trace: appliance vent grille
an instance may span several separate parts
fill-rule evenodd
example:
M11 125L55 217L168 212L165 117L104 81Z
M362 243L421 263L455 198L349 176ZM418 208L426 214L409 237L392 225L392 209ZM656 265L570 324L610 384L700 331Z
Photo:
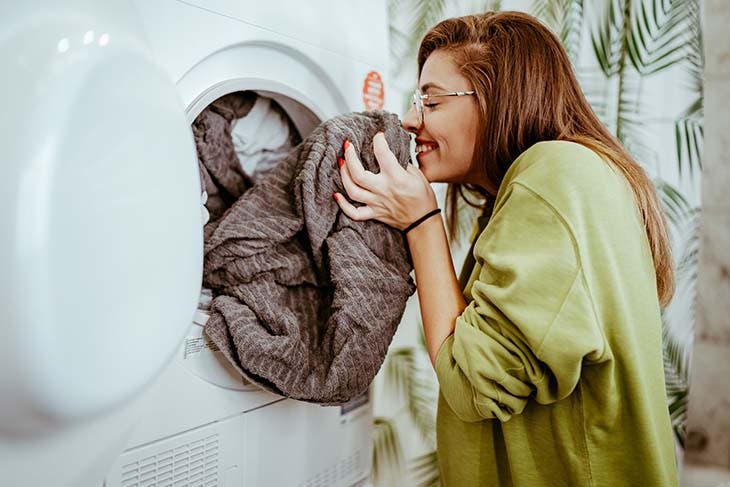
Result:
M121 487L210 487L218 485L218 473L219 443L217 434L195 441L189 442L122 466Z
M335 487L345 485L352 485L357 483L365 473L365 467L361 450L357 450L356 452L327 469L318 473L306 481L299 484L299 487Z

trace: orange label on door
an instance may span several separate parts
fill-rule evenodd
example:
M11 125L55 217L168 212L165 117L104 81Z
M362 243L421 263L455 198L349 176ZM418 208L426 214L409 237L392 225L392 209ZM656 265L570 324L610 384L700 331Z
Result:
M380 75L377 71L370 71L365 78L362 90L363 101L365 110L382 109L384 105L384 87L382 79Z

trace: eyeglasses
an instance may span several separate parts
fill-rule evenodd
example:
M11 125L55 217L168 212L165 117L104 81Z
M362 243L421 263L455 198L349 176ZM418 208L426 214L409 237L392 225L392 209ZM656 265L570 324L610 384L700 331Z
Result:
M477 91L458 91L445 93L427 94L422 94L420 90L416 89L412 96L412 103L415 107L419 122L419 126L424 124L424 106L423 101L432 98L436 97L459 96L475 95Z

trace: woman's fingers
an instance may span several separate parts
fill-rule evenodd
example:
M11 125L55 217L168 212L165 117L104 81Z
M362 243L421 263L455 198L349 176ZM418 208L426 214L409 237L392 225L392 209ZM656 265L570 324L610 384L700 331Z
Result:
M374 195L366 189L356 184L353 180L348 167L344 160L339 159L341 179L346 192L349 198L360 203L371 204L374 200Z
M404 171L395 156L389 148L388 144L383 132L378 132L373 139L373 148L375 157L378 162L381 171L394 175L402 173Z
M377 174L365 170L352 143L345 142L345 161L340 160L340 174L345 194L335 193L334 197L343 213L355 221L375 219L395 228L403 228L425 213L425 211L435 206L435 199L432 188L420 170L409 164L404 169L390 149L383 133L378 133L373 139L373 150L381 170ZM363 206L356 207L357 202L363 203Z
M375 217L373 209L368 206L364 206L356 207L349 202L341 193L334 193L333 196L344 213L353 220L360 221L371 219Z
M353 144L346 140L345 143L345 161L351 177L355 184L369 190L373 189L376 183L376 175L364 168L361 162Z

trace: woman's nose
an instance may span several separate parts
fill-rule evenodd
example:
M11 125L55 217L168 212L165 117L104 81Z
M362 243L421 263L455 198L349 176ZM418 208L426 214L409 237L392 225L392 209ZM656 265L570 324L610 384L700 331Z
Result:
M409 110L405 115L402 121L402 128L409 132L416 133L421 128L421 124L416 110L414 105L411 105Z

